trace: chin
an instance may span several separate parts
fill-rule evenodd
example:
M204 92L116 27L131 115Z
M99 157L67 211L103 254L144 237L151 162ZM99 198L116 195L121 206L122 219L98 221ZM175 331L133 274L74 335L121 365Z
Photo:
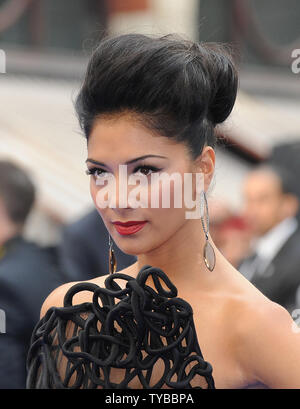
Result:
M127 254L136 256L147 253L155 248L160 245L158 241L157 243L154 239L150 240L149 234L137 236L131 235L133 236L122 236L117 233L117 237L115 233L112 237L115 243L119 248L123 252Z
M138 255L147 253L150 250L152 249L147 246L144 246L140 244L136 244L136 245L132 243L128 245L119 243L116 240L116 244L122 252L129 255L138 256Z

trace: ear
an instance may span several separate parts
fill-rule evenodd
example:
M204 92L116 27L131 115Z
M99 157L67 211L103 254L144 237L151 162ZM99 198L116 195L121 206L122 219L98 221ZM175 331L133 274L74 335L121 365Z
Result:
M292 217L296 216L297 212L298 214L299 206L299 200L295 195L291 194L285 194L285 212L287 216Z
M214 149L210 146L205 146L203 149L202 153L196 158L194 164L194 168L196 173L202 173L204 178L204 190L207 191L213 177L215 168L215 153Z

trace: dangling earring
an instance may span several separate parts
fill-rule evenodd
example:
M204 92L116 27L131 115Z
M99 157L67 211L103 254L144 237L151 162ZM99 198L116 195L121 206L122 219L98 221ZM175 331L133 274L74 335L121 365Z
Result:
M201 192L200 200L201 220L206 239L206 242L203 249L203 255L205 264L207 268L212 272L214 268L216 263L216 259L214 250L212 246L209 242L208 234L209 232L209 220L208 205L205 191L203 189Z
M116 272L117 264L117 263L114 250L112 246L113 246L113 242L112 242L110 234L109 235L109 273L112 274Z

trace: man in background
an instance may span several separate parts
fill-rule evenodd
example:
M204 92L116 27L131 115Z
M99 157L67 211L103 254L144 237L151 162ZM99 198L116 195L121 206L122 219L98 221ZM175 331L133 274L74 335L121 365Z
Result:
M5 328L5 332L0 333L0 388L18 389L26 387L26 358L32 331L39 318L40 310L43 302L50 292L64 282L52 253L47 248L43 248L32 242L25 240L22 235L26 220L33 206L35 198L35 187L24 171L14 164L8 161L0 161L0 309L6 322L1 328Z
M262 292L269 298L291 311L295 308L297 288L300 284L300 232L297 217L299 206L299 199L295 186L297 182L297 177L285 167L277 163L271 162L262 165L250 172L246 178L244 185L244 216L252 232L252 254L241 263L238 270L247 278Z

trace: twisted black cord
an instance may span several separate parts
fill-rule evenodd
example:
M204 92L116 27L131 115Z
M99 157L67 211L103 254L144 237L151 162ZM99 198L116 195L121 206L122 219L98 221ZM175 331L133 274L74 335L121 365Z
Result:
M137 380L143 388L190 388L197 377L201 377L202 382L198 382L196 387L205 380L205 388L214 388L211 365L204 360L198 343L193 318L192 307L185 301L177 297L177 289L161 269L146 265L139 271L136 278L124 274L116 273L107 277L104 289L93 283L79 283L70 288L64 299L64 308L51 307L37 324L33 332L27 360L27 388L110 388L125 389L130 388L129 384ZM73 296L81 291L89 291L93 293L93 301L76 305L72 304ZM123 290L114 280L121 279L127 281L126 286ZM147 285L146 281L151 275L155 289ZM66 334L71 323L73 327L72 336ZM156 378L155 383L150 379L154 373ZM114 378L117 373L118 383ZM163 288L162 281L168 289Z

